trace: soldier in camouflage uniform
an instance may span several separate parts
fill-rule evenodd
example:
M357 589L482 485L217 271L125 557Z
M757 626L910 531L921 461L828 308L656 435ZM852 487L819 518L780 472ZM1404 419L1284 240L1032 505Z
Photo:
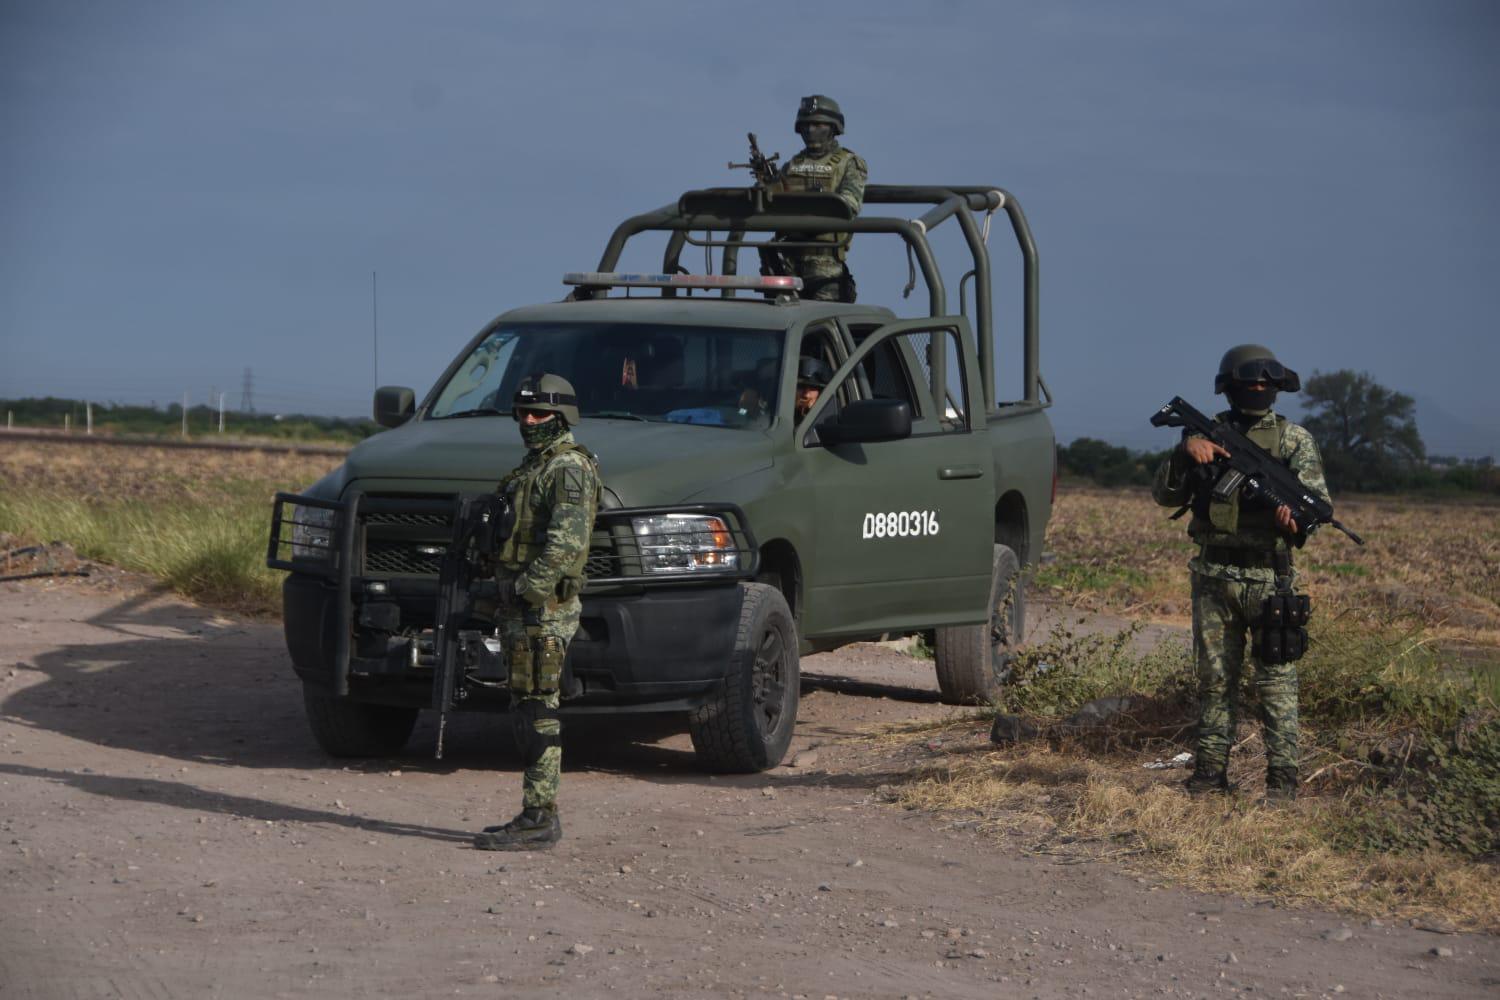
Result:
M486 850L523 850L548 846L562 837L556 801L561 769L560 718L560 683L567 647L579 627L585 563L602 488L595 457L575 441L570 429L580 421L576 395L570 383L555 374L524 382L514 396L513 411L528 450L520 465L501 482L498 491L510 497L516 516L513 532L496 553L498 594L497 621L509 669L518 744L526 755L521 813L504 825L489 827L474 837L474 846Z
M782 167L778 184L781 190L795 192L806 191L835 193L857 215L862 206L868 171L864 160L838 143L836 137L844 132L844 117L836 101L823 95L812 95L801 99L795 128L806 147ZM821 300L854 302L855 298L854 283L845 263L852 234L835 234L778 234L777 240L827 242L830 249L789 249L782 251L795 274L804 280L804 297Z
M1290 552L1304 543L1312 526L1297 525L1288 507L1255 506L1236 492L1226 500L1215 499L1211 491L1221 469L1210 464L1227 451L1198 435L1187 435L1156 473L1152 493L1159 505L1192 507L1189 534L1201 547L1189 564L1192 578L1193 636L1201 701L1195 771L1186 784L1189 792L1228 791L1227 764L1238 716L1238 696L1245 656L1253 662L1268 761L1267 798L1294 799L1297 787L1298 695L1295 663L1264 664L1247 648L1246 637L1258 624L1264 600L1274 592L1278 554L1290 576ZM1228 421L1258 445L1285 463L1309 490L1327 501L1328 493L1317 445L1304 428L1271 411L1278 390L1297 392L1301 383L1296 373L1279 364L1270 350L1258 345L1241 345L1224 354L1214 391L1226 394L1232 408L1215 416L1218 421Z

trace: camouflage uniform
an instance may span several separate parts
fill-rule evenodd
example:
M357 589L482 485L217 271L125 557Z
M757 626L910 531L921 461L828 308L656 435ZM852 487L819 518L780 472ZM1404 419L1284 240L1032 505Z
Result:
M1273 509L1242 507L1238 493L1227 502L1209 501L1207 488L1195 498L1191 482L1192 460L1180 446L1159 467L1151 490L1155 501L1165 506L1193 505L1189 534L1202 548L1189 564L1192 575L1193 636L1200 695L1197 759L1198 772L1224 771L1238 718L1238 697L1245 656L1253 662L1269 769L1296 772L1298 739L1298 695L1295 663L1263 664L1247 646L1246 635L1257 623L1263 602L1276 589L1272 555L1278 545L1287 547L1288 537L1275 523ZM1225 411L1215 417L1222 422L1233 418L1248 438L1285 462L1309 490L1327 501L1328 493L1317 445L1306 429L1269 412L1256 420ZM1300 546L1303 537L1290 540Z
M831 139L828 151L816 155L805 149L796 155L782 168L779 185L781 190L792 192L832 192L845 202L856 216L861 209L868 176L866 161ZM833 246L829 250L809 249L783 251L796 275L804 278L806 298L836 301L840 299L840 280L845 272L845 263L852 233L834 234L778 234L777 239L829 242Z
M557 417L552 438L541 447L529 449L521 464L500 483L499 491L510 495L518 516L511 540L503 545L498 556L497 583L502 593L517 595L498 610L497 621L510 670L510 684L517 708L518 743L527 749L523 785L523 809L555 810L561 770L560 721L560 679L567 648L579 626L583 572L601 491L600 479L594 458L575 442L564 421Z

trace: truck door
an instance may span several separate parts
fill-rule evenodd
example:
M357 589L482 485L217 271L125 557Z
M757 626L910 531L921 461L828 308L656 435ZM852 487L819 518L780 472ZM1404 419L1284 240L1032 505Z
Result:
M865 334L796 431L794 442L812 498L816 556L806 571L805 632L817 636L897 631L986 621L992 566L994 472L987 442L973 339L963 317L942 317L892 323ZM821 420L836 420L841 401L879 399L903 400L912 408L912 434L896 440L834 444L822 442L816 431Z

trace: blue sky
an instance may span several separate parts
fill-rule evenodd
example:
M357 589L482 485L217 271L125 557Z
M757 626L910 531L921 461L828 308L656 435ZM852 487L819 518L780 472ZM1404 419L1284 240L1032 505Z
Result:
M366 414L372 385L370 272L379 271L379 381L426 388L472 332L505 308L560 296L562 271L592 268L614 223L694 187L743 182L724 168L754 129L768 151L795 152L792 118L800 95L823 91L843 102L848 145L866 157L877 182L1000 184L1025 206L1041 249L1043 358L1061 440L1087 434L1137 446L1161 443L1145 417L1174 393L1211 405L1211 374L1226 346L1263 341L1301 372L1353 367L1418 398L1420 423L1434 451L1499 449L1500 304L1500 3L1464 2L899 4L636 4L0 2L0 311L0 396L61 395L98 400L206 402L212 388L238 404L243 371L252 368L258 410ZM921 299L899 300L906 267L898 250L865 239L853 253L863 299L913 313ZM1000 254L999 311L1013 333L1019 313L1015 260Z

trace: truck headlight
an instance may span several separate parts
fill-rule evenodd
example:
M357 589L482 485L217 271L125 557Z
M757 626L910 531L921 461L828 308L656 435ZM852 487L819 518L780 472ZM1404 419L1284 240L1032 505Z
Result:
M649 573L668 573L712 570L735 569L738 565L738 553L732 532L724 520L717 516L686 514L667 514L632 518L632 526L641 555L642 568Z
M322 507L299 506L294 509L291 539L291 553L293 558L327 560L332 557L332 539L335 510Z

